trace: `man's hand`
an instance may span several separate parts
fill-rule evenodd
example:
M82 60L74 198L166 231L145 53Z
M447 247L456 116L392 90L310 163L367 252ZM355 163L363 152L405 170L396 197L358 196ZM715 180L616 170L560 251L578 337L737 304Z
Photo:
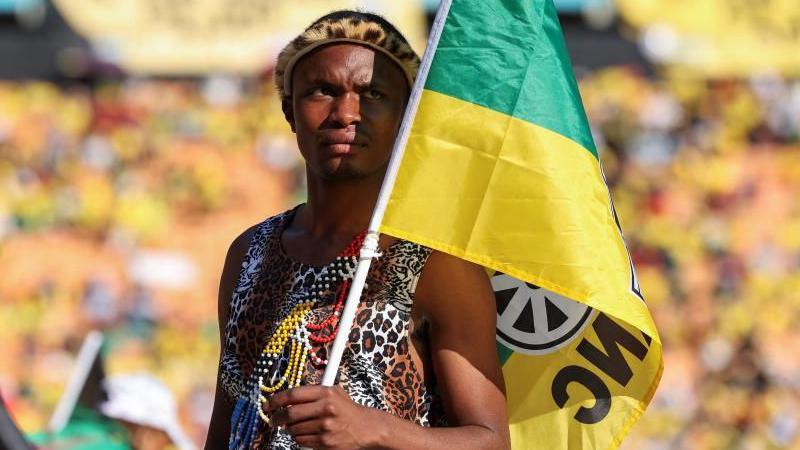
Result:
M488 276L482 267L439 252L434 252L428 259L417 286L412 314L415 324L426 320L430 324L427 334L431 365L449 427L425 427L386 412L361 406L353 402L341 387L303 386L274 394L269 400L268 413L276 426L285 426L300 445L317 449L343 450L373 448L392 450L436 450L452 448L462 450L509 450L510 442L503 377L495 347L496 314L494 296Z
M273 426L284 426L292 434L299 445L316 449L355 449L368 448L381 439L379 430L383 429L380 411L364 407L353 402L341 387L314 386L302 386L273 394L270 398L267 413L271 418Z

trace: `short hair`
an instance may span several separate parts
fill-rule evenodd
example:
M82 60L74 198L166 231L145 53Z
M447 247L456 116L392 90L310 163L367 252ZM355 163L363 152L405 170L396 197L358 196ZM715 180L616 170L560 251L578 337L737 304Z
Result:
M411 89L421 60L403 35L387 20L376 14L352 10L338 10L319 18L279 52L274 75L276 87L282 100L291 96L292 73L296 64L301 58L317 48L338 42L365 45L388 56L404 73Z

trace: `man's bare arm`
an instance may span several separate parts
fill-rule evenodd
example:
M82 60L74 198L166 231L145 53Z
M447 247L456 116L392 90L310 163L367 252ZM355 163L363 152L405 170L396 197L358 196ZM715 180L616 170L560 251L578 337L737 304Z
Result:
M411 424L407 421L404 427L392 428L389 449L457 448L462 450L473 449L504 449L510 447L503 377L495 347L496 311L493 292L484 268L440 252L434 252L429 259L416 289L415 305L430 323L429 343L437 385L442 398L450 427L424 429L422 435L403 431Z
M220 363L224 352L225 336L225 328L228 320L232 295L238 281L242 261L247 251L256 227L253 226L241 234L233 241L228 250L222 272L218 294L218 320L220 339ZM215 397L213 409L205 446L205 450L211 450L227 448L230 429L230 419L233 406L226 400L221 383L219 368L218 370Z

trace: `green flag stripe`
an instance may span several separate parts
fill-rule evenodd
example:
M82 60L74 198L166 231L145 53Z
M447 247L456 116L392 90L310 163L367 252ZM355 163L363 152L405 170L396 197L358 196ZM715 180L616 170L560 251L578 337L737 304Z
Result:
M500 361L501 367L514 352L510 349L501 343L496 341L496 346L498 357Z
M564 42L560 26L552 0L501 0L493 3L480 0L453 0L426 84L425 88L494 110L547 128L577 142L593 154L597 155Z

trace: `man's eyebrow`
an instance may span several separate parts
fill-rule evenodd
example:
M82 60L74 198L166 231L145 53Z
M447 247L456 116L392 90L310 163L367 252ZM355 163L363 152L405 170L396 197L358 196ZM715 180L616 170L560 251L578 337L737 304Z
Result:
M337 85L336 81L329 78L323 75L317 74L308 74L308 77L303 77L302 81L304 84L318 86L333 86ZM356 87L362 89L373 87L384 87L389 85L390 83L382 78L373 76L370 81L364 81L356 80L352 83Z
M362 82L360 81L355 82L354 85L359 88L381 87L385 87L391 84L388 81L379 77L373 77L371 80Z
M303 77L302 81L308 84L319 85L332 85L335 83L328 78L319 75L319 74L315 74L307 77Z

